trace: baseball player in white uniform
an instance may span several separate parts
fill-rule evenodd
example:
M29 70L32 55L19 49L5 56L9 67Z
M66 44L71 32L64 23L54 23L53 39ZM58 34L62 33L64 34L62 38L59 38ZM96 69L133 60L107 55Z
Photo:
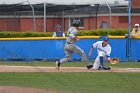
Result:
M106 60L110 61L111 47L108 43L108 37L107 36L103 38L105 39L102 41L98 41L92 45L92 48L91 48L89 53L88 56L91 56L92 52L96 47L97 49L98 56L97 56L93 65L90 65L90 68L93 69L97 70L101 68L105 70L107 70L112 69L108 66L105 66L104 64L104 60Z
M83 50L75 44L75 42L80 40L79 39L77 36L78 30L79 25L80 27L80 21L78 20L74 20L73 25L74 26L70 27L67 33L67 37L68 35L64 49L65 51L66 57L60 60L61 61L56 61L56 68L59 70L61 64L65 62L67 62L71 60L73 52L74 52L78 54L82 57L82 61L86 63L88 69L88 64L89 62Z

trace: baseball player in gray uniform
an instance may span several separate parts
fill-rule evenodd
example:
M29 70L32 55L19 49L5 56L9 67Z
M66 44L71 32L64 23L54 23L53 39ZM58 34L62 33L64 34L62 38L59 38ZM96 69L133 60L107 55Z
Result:
M56 61L56 67L59 71L60 66L62 63L70 61L72 57L73 52L77 53L78 54L82 57L82 61L86 63L88 69L88 64L89 62L83 50L75 44L75 42L81 40L77 37L78 29L79 25L80 27L80 21L78 20L74 20L73 23L72 27L70 27L67 33L67 37L68 35L64 49L66 55L67 56L59 61Z

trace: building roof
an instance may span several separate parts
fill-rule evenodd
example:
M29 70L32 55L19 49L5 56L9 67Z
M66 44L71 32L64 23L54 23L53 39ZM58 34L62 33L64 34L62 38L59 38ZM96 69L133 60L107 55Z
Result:
M47 3L46 6L46 11L48 12L52 12L65 11L69 10L76 9L83 7L86 7L90 5L59 5L51 4ZM31 9L30 5L15 4L7 4L5 5L0 5L0 11L3 12L20 11L31 11ZM35 11L44 11L44 4L34 4L31 6L33 6Z
M83 15L87 16L94 16L98 14L98 15L101 14L105 14L109 15L109 9L107 5L105 4L101 4L87 5L89 4L85 5L59 5L47 3L46 6L46 12L48 16L53 16L62 17L63 13L62 13L64 10L64 15L67 16L80 16L78 15L83 16ZM16 16L14 15L23 16L32 16L32 10L30 6L26 4L27 5L19 4L7 4L5 5L0 5L0 15L2 16L7 15L11 15ZM110 5L112 14L127 14L128 12L128 7L125 5ZM43 16L44 14L44 5L43 3L41 4L33 4L34 9L35 11L35 15L38 16ZM139 13L140 15L140 9L132 9L131 13Z
M112 4L117 3L115 4L125 5L123 4L127 5L128 3L128 1L124 0L28 0L32 5L33 4L46 3L61 4L65 5L69 4L67 5L72 4L81 4L79 5L84 4L105 4L106 1L108 4ZM0 0L0 4L14 4L21 3L21 2L25 4L29 4L27 2L27 0L4 0Z

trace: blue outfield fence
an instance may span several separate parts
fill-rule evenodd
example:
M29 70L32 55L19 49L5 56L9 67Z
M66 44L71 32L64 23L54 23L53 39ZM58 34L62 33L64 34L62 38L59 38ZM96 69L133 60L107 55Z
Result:
M65 38L60 38L62 39L56 38L54 39L50 37L52 39L45 38L37 39L39 38L34 39L30 38L26 39L20 39L22 38L15 40L17 39L0 39L0 58L4 60L33 60L38 59L45 60L56 59L60 59L64 57L65 57L64 48L65 42ZM116 57L123 61L127 61L127 50L126 52L127 46L127 39L123 38L110 38L109 42L112 48L111 58L112 57ZM87 37L89 38L82 37L80 41L76 43L76 44L84 50L86 54L87 55L93 43L94 43L97 41L102 40L102 38L97 38L99 37L93 38L95 37ZM130 55L130 59L135 60L140 60L140 40L138 39L133 39L131 40ZM77 59L78 60L82 58L77 54L73 54L73 59ZM96 58L97 54L96 50L94 50L92 54L92 59Z
M140 60L140 40L138 39L131 39L130 43L131 41L130 46L130 59L133 60Z

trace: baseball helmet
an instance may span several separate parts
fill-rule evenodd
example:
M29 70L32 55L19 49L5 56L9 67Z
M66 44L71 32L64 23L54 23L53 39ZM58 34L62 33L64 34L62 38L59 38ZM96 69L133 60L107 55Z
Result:
M109 40L108 36L106 36L102 39L105 41L108 41Z
M74 20L73 22L73 26L79 27L80 25L80 21L78 20Z

